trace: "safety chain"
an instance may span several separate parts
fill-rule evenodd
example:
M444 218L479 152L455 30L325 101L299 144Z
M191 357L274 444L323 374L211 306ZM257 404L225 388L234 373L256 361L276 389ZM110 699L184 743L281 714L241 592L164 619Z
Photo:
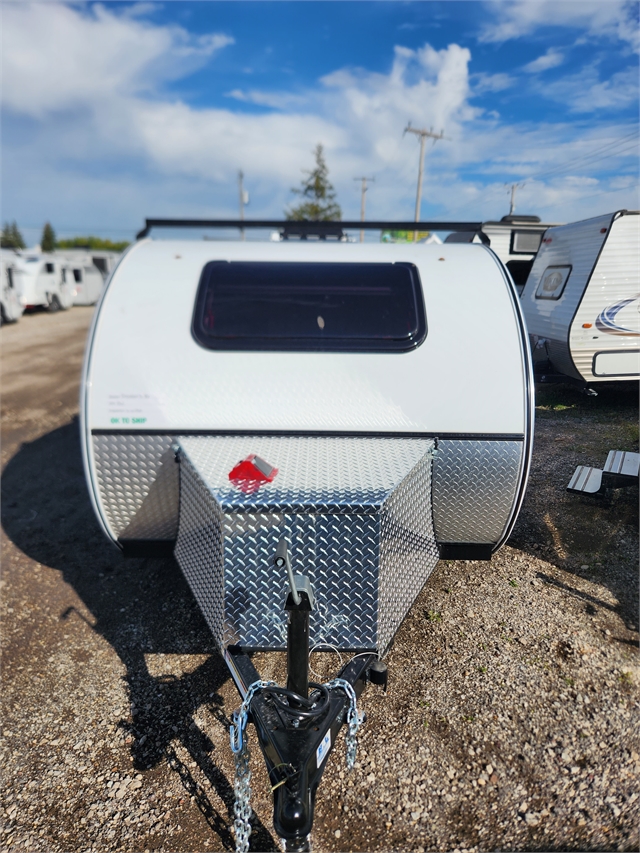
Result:
M353 769L355 765L357 744L356 739L357 733L364 719L364 713L357 711L357 698L353 687L347 680L340 678L336 678L324 685L328 689L339 688L344 690L350 702L349 709L347 713L347 725L348 729L346 737L346 752L347 766L349 770Z
M235 795L234 810L234 826L236 841L236 853L248 853L249 845L251 808L250 804L251 790L250 786L251 772L249 763L250 755L245 734L250 706L256 692L266 687L275 686L275 682L259 680L251 684L246 693L240 708L233 712L230 730L230 743L235 761L235 770L234 791Z

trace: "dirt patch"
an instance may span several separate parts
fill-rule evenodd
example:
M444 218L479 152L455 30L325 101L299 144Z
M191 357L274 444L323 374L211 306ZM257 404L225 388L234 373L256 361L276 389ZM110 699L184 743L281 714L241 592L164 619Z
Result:
M636 850L640 748L638 734L637 489L619 490L596 502L566 494L565 487L576 464L603 465L608 449L637 449L637 390L609 389L592 399L564 387L539 391L533 471L525 503L510 542L490 563L441 562L405 621L388 656L390 684L387 696L369 686L361 702L369 717L360 737L356 770L347 773L342 741L330 758L319 792L313 840L315 851L465 850ZM233 850L233 764L228 744L228 718L238 703L237 693L177 565L171 560L125 560L104 540L90 507L83 474L76 417L80 366L91 309L76 308L69 312L26 316L16 326L3 328L3 565L2 569L3 849L55 851ZM267 777L253 739L253 850L276 850ZM281 655L260 655L261 672L283 679ZM321 677L337 667L336 656L315 654L312 664Z

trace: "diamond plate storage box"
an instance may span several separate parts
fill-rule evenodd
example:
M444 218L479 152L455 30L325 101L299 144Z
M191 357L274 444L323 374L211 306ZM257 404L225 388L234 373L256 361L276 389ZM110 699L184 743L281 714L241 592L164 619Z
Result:
M180 513L175 555L221 648L234 644L256 649L282 649L286 647L286 576L272 565L278 540L287 539L294 571L308 575L314 587L316 607L311 617L310 642L351 650L374 649L384 653L406 613L437 562L438 552L433 531L431 501L432 439L289 437L235 437L180 437ZM279 470L273 482L261 485L254 494L247 494L229 481L229 471L249 452L258 454Z

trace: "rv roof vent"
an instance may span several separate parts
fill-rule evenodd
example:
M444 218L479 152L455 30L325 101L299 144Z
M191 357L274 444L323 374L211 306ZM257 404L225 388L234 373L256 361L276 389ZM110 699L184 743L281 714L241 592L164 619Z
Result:
M510 224L519 223L538 223L541 221L540 217L532 215L507 215L502 217L500 221L506 223Z

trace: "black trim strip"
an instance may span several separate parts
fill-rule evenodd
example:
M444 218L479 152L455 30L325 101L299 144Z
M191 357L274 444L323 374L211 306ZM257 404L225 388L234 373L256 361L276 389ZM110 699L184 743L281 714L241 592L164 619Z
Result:
M476 543L439 543L440 555L440 560L461 560L490 561L494 550L496 546L492 544Z
M96 428L91 430L91 436L137 435L154 436L220 436L277 437L337 437L405 439L409 438L426 439L479 441L524 441L525 435L521 433L496 433L492 434L478 433L406 432L317 430L248 430L236 429L232 430L178 429L114 429Z
M531 467L535 421L535 386L532 354L522 304L507 269L493 250L488 249L494 256L501 269L510 294L520 334L521 355L522 357L525 388L525 424L526 432L522 438L524 443L520 479L512 508L511 515L500 539L493 547L494 553L502 547L508 539L514 527L523 503Z
M337 229L431 231L480 231L482 222L445 222L377 221L301 221L273 219L257 220L218 219L211 220L203 219L176 219L152 218L145 220L145 227L136 236L137 241L148 235L152 228L237 228L241 229L264 228L290 228L294 226L297 231L307 230L314 233L325 232L333 232Z
M157 558L172 557L176 543L175 539L170 540L148 539L125 539L117 538L117 544L125 558Z

